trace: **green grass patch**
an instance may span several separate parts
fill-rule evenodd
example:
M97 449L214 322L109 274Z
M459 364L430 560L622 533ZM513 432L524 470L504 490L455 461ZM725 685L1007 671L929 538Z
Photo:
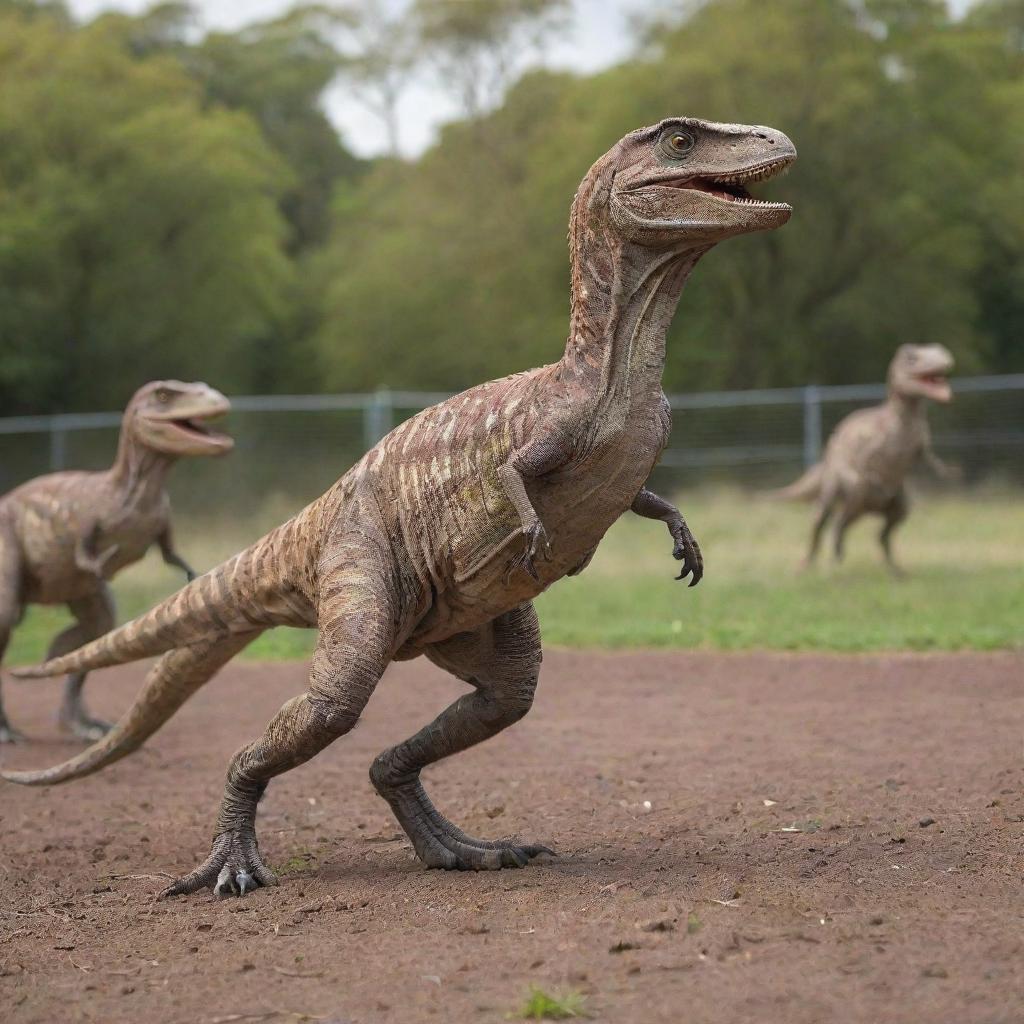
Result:
M883 568L876 544L877 520L864 519L849 532L847 562L835 567L826 556L816 571L798 574L810 523L810 509L730 491L704 491L677 499L705 552L706 576L696 589L671 579L678 567L671 557L671 542L664 525L627 514L612 528L590 567L580 577L562 580L537 600L545 643L570 647L818 650L845 652L888 650L991 650L1024 647L1024 513L1018 493L922 496L895 540L897 553L910 576L894 581ZM285 516L275 508L245 524L178 523L181 548L200 568L218 564ZM180 576L152 555L120 576L114 583L122 621L144 611L179 586ZM16 631L6 661L12 664L39 660L52 636L70 619L64 609L33 607ZM265 633L243 655L262 660L308 658L317 637L314 630L279 629Z
M552 1019L559 1020L584 1016L584 999L579 993L571 991L559 996L553 996L537 987L532 987L528 997L518 1015L521 1019L534 1020Z

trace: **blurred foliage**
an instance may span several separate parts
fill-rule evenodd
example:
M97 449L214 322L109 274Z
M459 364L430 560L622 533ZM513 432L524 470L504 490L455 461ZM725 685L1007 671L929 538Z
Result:
M0 0L0 399L6 412L118 407L141 380L158 376L201 377L233 392L392 387L454 389L559 357L567 325L569 275L564 237L571 195L590 163L627 131L677 113L777 126L794 138L802 159L770 192L793 202L796 213L783 232L729 242L698 267L672 331L666 387L675 390L878 379L897 342L940 339L955 351L962 372L1024 371L1024 1L982 0L957 21L939 0L718 0L666 4L637 31L635 58L594 76L535 70L520 76L515 47L542 47L566 13L562 0L516 0L459 6L415 0L404 32L391 31L380 4L320 3L239 31L201 34L187 4L166 2L139 16L109 15L77 25L60 3ZM329 86L355 102L371 94L398 150L394 113L412 67L439 67L464 112L419 159L354 159L325 116L321 100ZM519 74L496 108L483 69L504 87Z
M836 0L719 0L685 7L690 14L647 25L637 59L592 77L531 73L510 91L503 106L484 120L446 128L439 145L410 166L380 165L358 188L339 192L334 237L321 261L324 303L318 338L327 387L391 386L458 387L559 357L566 322L568 277L564 237L570 197L590 162L626 131L674 113L773 125L790 133L802 155L790 176L769 190L796 206L792 221L782 232L727 243L698 267L670 337L667 389L678 390L878 379L897 342L913 339L941 340L956 352L963 372L1024 369L1020 307L1023 246L1021 4L983 3L963 22L951 22L943 4L927 0L850 4Z

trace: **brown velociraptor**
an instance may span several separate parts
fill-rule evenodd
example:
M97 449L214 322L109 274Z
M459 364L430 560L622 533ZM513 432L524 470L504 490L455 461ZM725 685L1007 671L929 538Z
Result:
M220 455L232 449L231 438L208 429L203 421L226 412L230 405L223 395L204 384L157 380L142 387L131 399L124 414L116 459L111 469L100 472L64 471L33 479L0 498L0 659L27 604L67 604L76 621L54 638L47 657L56 658L107 632L114 626L115 610L108 582L120 569L139 560L153 543L159 544L164 561L185 571L190 581L195 575L173 547L165 478L179 456ZM62 725L83 738L97 740L110 726L87 715L80 696L86 672L77 670L68 677L60 718ZM9 724L0 702L0 743L22 738Z
M309 759L353 727L389 661L424 655L474 687L415 735L378 756L370 776L428 867L480 869L523 865L545 847L474 839L449 822L431 803L419 779L422 768L492 736L521 718L531 706L542 656L533 598L553 582L583 569L607 529L628 509L668 523L685 576L701 577L702 558L678 510L644 487L670 432L670 413L662 388L666 333L684 284L696 261L720 240L785 224L791 208L750 198L743 183L772 177L796 159L792 142L774 129L674 118L629 134L593 165L574 198L570 228L572 299L569 337L561 361L473 388L421 413L392 431L322 497L248 550L191 584L151 612L77 652L22 674L36 676L122 663L164 651L132 708L102 741L64 764L45 771L3 773L12 782L47 785L86 775L132 752L227 661L264 629L279 624L320 627L307 692L287 702L260 738L233 757L209 858L166 891L177 895L211 885L219 896L275 881L260 859L255 832L257 802L271 779Z
M817 500L817 510L805 565L810 566L815 560L825 526L835 510L839 509L833 538L836 561L843 559L845 531L866 512L880 514L884 520L879 539L887 565L894 575L903 574L891 553L891 533L906 517L910 508L904 481L914 462L921 456L937 474L947 478L952 472L933 452L924 401L950 402L952 395L946 376L953 367L953 358L945 346L904 344L897 351L888 370L888 399L881 405L856 411L840 421L830 437L823 458L792 485L776 493L779 497L797 500Z

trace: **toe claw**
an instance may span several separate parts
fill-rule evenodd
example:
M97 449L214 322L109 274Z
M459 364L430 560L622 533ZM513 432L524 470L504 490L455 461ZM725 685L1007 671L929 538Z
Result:
M257 888L255 879L246 870L240 870L235 877L239 896L244 896L248 889L253 889Z
M214 895L219 899L226 898L234 893L234 881L231 870L226 864L218 874L214 887Z

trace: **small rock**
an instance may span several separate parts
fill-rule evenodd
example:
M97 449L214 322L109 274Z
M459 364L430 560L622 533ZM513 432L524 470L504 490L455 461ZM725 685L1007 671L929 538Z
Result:
M609 954L618 954L627 951L639 948L637 945L626 940L620 940L608 949Z
M930 817L925 817L920 819L918 823L920 828L926 828L936 823L934 818Z
M922 977L942 979L948 978L948 972L942 965L930 965L922 971Z

